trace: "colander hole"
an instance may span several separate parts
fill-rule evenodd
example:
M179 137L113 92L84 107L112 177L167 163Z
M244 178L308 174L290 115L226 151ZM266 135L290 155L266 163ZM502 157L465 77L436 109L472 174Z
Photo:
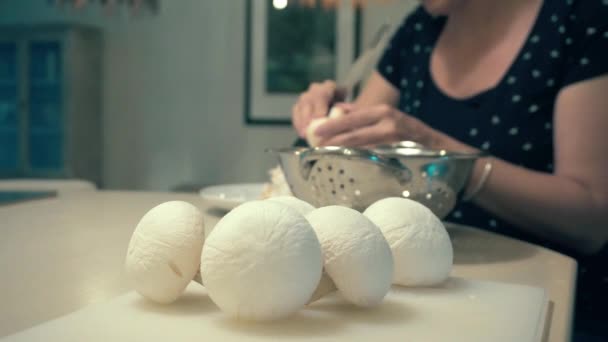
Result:
M332 195L336 195L336 191L334 190L332 190Z
M344 170L342 169L340 169L339 172L340 175L343 175L344 174Z
M349 181L350 183L354 183L355 182L354 178L350 178Z
M340 184L340 188L343 189L345 188L344 184Z
M332 170L332 166L330 165L327 166L328 171L331 171Z
M332 183L334 182L334 179L333 178L329 178L329 182Z
M322 171L321 167L317 167L317 171L320 172Z

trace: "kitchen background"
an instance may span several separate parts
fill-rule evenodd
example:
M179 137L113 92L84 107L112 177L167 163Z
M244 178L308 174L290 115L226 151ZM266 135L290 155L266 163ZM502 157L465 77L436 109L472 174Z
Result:
M99 155L91 154L98 162L98 187L112 189L167 190L194 188L215 184L266 180L268 169L277 164L272 156L264 153L265 148L291 145L296 137L290 126L247 125L244 120L245 48L246 44L245 26L246 0L230 0L224 1L198 0L160 1L158 13L134 16L121 12L107 16L98 5L89 5L79 11L69 6L58 7L50 0L0 0L0 26L12 28L45 29L50 24L85 25L100 29L102 41L99 52L101 65L100 84L100 102L89 109L86 115L98 116L101 133ZM360 44L364 47L371 39L383 22L399 22L414 5L416 1L396 0L371 3L361 11Z

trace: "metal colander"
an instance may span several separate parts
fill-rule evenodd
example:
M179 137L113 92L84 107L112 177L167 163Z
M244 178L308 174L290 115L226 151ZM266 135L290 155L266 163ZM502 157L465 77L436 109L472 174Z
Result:
M405 141L394 144L378 146L367 149L339 147L289 148L273 150L279 157L279 162L288 183L294 195L318 207L329 205L343 205L361 211L379 199L389 197L402 196L418 201L430 208L439 218L443 218L454 208L467 181L476 159L483 156L483 153L464 153L430 150L413 142Z

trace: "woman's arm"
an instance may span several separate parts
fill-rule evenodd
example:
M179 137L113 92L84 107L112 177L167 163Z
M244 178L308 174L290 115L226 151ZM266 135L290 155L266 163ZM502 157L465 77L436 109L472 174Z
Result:
M374 71L366 83L362 90L353 103L356 107L363 106L370 106L384 104L395 107L398 103L400 94L398 89L396 88L376 71Z
M591 253L601 248L608 238L608 133L608 76L573 84L562 90L556 102L554 118L555 133L555 173L551 174L533 171L492 157L493 169L485 185L475 198L475 203L529 232L540 237L569 247L583 253ZM320 126L315 133L325 138L323 144L354 146L409 139L420 142L432 148L475 152L476 149L429 127L418 120L387 105L396 103L395 89L379 75L375 75L347 115ZM480 159L475 168L468 187L475 186L480 178L485 161Z
M500 160L493 160L493 170L484 187L475 199L475 203L508 220L529 232L586 253L597 251L608 240L608 134L608 75L594 79L574 84L562 90L557 99L554 113L555 167L554 174L536 172L519 167ZM477 167L471 183L474 184L479 178L481 163ZM456 146L457 142L449 137L443 144Z

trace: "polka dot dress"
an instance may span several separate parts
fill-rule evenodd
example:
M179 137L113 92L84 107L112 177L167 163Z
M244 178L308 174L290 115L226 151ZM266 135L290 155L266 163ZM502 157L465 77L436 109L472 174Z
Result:
M446 21L444 17L431 17L420 7L408 17L397 31L378 65L378 71L401 92L399 109L422 120L429 125L463 142L489 152L494 156L529 169L544 172L553 172L553 115L555 100L560 90L572 84L608 73L608 0L545 0L537 18L523 46L498 85L464 100L454 99L443 93L435 84L430 76L429 67L431 53ZM505 221L470 203L462 203L453 210L447 220L495 231L539 244L549 244L522 233ZM603 291L608 292L608 273L596 275L592 282L604 284ZM579 278L579 283L587 281Z

